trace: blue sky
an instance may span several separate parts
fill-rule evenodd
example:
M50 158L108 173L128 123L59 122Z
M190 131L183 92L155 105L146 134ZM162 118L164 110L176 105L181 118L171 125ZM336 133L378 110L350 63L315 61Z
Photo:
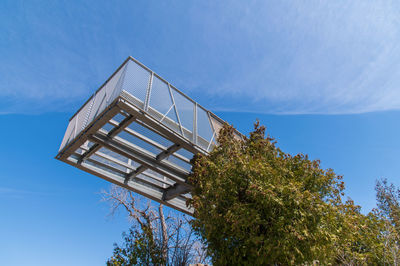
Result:
M96 1L4 1L0 1L0 121L1 125L0 174L0 257L5 264L18 265L101 265L112 252L112 243L120 240L120 233L129 226L123 216L107 217L108 206L100 200L99 191L108 187L108 183L53 159L56 154L69 118L123 61L130 55L136 58L193 98L245 133L249 132L256 117L268 127L268 132L277 139L279 147L290 153L308 153L312 159L321 159L323 166L345 176L348 194L367 212L375 206L374 186L376 178L385 177L399 186L398 152L400 147L398 118L400 114L400 49L399 4L394 1Z

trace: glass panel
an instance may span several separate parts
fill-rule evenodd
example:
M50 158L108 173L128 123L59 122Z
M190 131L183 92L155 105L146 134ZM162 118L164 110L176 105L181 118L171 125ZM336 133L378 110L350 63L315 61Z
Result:
M207 150L208 147L213 135L213 132L207 112L203 109L199 107L197 109L197 133L198 137L197 144L203 148Z
M173 91L173 95L178 115L183 128L184 133L184 137L188 139L193 141L193 136L192 132L193 128L193 119L194 115L193 113L194 105L191 101L181 94L174 90Z
M150 106L149 113L156 119L160 121L165 125L176 132L180 132L179 122L178 121L172 99L170 93L169 89L168 84L164 82L156 76L154 76L153 79L152 87L149 106Z
M157 76L154 76L153 79L151 93L149 105L159 112L163 115L165 115L168 111L171 112L171 108L173 104L170 94L168 86L168 84L159 79Z

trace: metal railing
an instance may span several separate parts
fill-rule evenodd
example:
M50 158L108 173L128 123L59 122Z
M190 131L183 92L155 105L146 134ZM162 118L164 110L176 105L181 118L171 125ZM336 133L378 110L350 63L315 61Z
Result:
M176 88L161 77L132 57L129 57L114 73L76 113L71 118L61 145L60 150L67 146L74 139L108 106L123 92L129 93L131 102L137 107L141 109L152 117L206 152L210 150L215 143L216 136L224 121L206 109Z

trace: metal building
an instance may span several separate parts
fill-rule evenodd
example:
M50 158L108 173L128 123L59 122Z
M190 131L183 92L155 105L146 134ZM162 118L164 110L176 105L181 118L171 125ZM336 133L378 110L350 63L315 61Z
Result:
M215 144L216 135L224 122L214 114L204 108L145 66L130 56L78 111L71 117L58 154L56 158L85 171L188 214L192 214L193 210L186 206L186 200L190 195L191 186L187 182L187 177L191 169L190 161L195 153L207 153Z

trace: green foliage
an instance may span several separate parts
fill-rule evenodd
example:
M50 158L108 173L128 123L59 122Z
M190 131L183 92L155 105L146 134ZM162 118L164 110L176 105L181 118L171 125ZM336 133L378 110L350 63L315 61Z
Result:
M139 230L134 226L130 228L129 233L123 233L124 242L122 246L115 244L114 249L113 256L107 261L107 265L112 265L116 266L123 265L165 265L165 262L163 258L162 246L158 245L156 241L153 240L152 232L150 228L143 230Z
M198 154L194 160L193 174L188 179L194 187L189 204L195 208L195 219L191 222L194 231L204 240L214 265L389 265L398 265L400 261L400 190L388 184L386 180L378 181L376 187L378 208L366 215L362 214L359 207L351 200L343 201L344 187L341 176L336 175L331 169L325 170L321 169L319 161L312 161L305 155L292 156L280 150L272 138L265 136L265 129L257 123L249 138L240 139L235 136L233 127L225 125L218 137L219 146L206 156ZM128 201L125 192L107 194L118 206L122 205L138 223L124 237L124 242L122 246L115 245L113 257L106 264L111 265L185 265L189 262L195 248L191 231L181 231L183 222L179 219L171 233L167 233L168 238L158 236L163 230L156 230L164 223L160 223L164 216L160 207L158 216L148 209L142 211L136 208L132 194ZM163 239L169 240L163 244Z
M338 212L336 223L332 225L332 230L336 237L334 241L335 255L334 264L349 265L378 265L382 264L384 252L384 243L383 239L384 221L373 212L372 212L367 215L360 214L360 206L355 206L353 201L349 200L347 202L338 206Z
M393 184L388 184L387 180L384 179L377 182L375 189L377 194L377 202L378 210L376 210L377 216L383 221L384 227L382 231L384 246L384 252L383 261L385 264L390 263L388 264L398 265L400 262L400 189L396 188Z
M344 187L341 176L336 175L331 169L325 170L321 169L319 161L309 160L307 156L301 154L293 156L280 150L273 139L265 136L265 128L256 123L255 129L248 138L240 139L235 137L234 129L226 124L220 132L218 139L219 145L207 156L197 155L194 161L193 173L188 180L195 186L189 204L195 208L195 219L191 225L206 243L214 265L286 265L299 264L308 265L313 263L350 265L383 264L385 259L385 222L377 213L361 214L360 209L350 200L343 203Z
M255 131L250 134L250 138L239 140L233 137L233 127L225 126L221 131L218 138L219 146L207 156L198 155L190 181L194 185L193 198L190 202L195 209L196 220L193 224L196 231L206 240L215 264L260 264L267 263L296 264L318 260L323 262L330 258L332 253L331 245L333 238L329 224L335 219L336 207L340 202L340 195L343 189L342 179L331 170L325 171L319 167L319 161L312 161L302 154L294 156L285 153L275 146L273 139L265 137L265 128L256 124Z
M396 189L393 184L388 184L387 179L382 180L377 182L375 189L377 194L377 203L378 207L381 212L382 217L385 217L398 231L400 228L400 189Z

